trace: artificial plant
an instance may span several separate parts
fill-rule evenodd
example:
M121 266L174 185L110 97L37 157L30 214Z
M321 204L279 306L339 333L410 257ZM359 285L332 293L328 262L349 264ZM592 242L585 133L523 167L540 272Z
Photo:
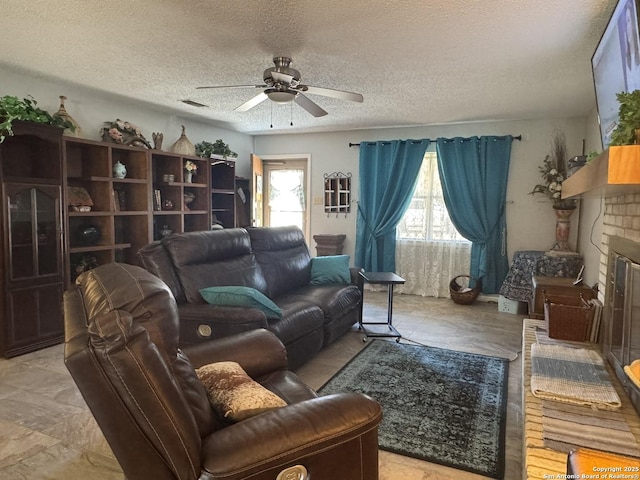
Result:
M203 141L195 145L196 155L205 158L209 158L211 154L215 154L223 156L224 158L231 157L237 157L237 153L232 151L226 143L224 143L222 139L217 139L214 143Z
M33 97L29 96L21 100L17 97L8 95L0 98L0 144L4 141L6 137L13 135L12 125L14 120L19 120L50 125L65 129L75 130L75 126L69 121L59 116L52 115L47 111L37 107L37 102Z
M636 90L631 92L621 92L616 95L619 103L619 118L616 127L612 133L610 145L615 146L632 145L640 142L640 90Z

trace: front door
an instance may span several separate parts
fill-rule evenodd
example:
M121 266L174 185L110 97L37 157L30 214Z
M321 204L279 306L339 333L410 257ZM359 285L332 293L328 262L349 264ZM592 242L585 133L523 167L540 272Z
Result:
M251 186L253 203L252 201L251 220L252 226L257 227L263 226L263 189L264 185L263 176L263 163L261 158L257 155L251 153L252 171L252 175Z
M258 157L254 155L252 160L254 185L254 207L253 226L259 226L258 220L262 220L262 226L278 226L297 225L308 237L308 218L309 212L308 189L308 180L309 158L303 155L274 155ZM260 186L260 177L262 181Z

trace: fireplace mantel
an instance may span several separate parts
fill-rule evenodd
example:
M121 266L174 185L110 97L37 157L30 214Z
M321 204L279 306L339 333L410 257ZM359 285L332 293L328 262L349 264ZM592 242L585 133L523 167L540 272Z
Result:
M616 146L610 147L588 164L583 167L563 182L562 199L569 198L588 193L600 193L604 190L605 195L610 196L640 192L640 145L630 145L628 146Z

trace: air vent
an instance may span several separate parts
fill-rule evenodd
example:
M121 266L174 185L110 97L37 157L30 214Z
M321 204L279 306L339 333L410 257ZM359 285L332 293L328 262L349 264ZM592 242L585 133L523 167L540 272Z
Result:
M207 107L207 105L202 104L198 102L192 101L194 100L190 100L186 99L188 100L182 100L180 101L188 105L200 108L203 107Z

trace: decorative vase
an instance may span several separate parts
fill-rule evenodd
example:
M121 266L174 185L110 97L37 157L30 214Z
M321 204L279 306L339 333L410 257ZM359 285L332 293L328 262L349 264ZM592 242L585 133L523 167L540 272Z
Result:
M191 192L187 192L185 193L184 194L184 198L185 210L190 211L188 210L191 210L190 204L191 205L195 199L195 194Z
M191 141L187 137L185 133L185 127L186 126L182 125L182 132L180 138L171 146L171 151L182 155L186 155L195 156L195 147Z
M572 251L568 244L570 229L570 218L576 208L559 208L553 207L556 218L556 222L555 235L556 241L551 250L555 251L568 252Z
M76 237L77 241L83 245L90 246L96 244L101 237L101 231L97 226L89 224L83 224L85 225L80 225L76 231Z
M116 178L123 179L126 177L127 171L126 166L119 161L117 161L113 166L113 176Z
M193 175L192 172L186 171L185 170L184 179L185 183L192 183L192 179Z
M72 125L73 125L73 129L67 128L63 131L64 135L76 137L81 137L81 129L79 125L73 117L67 112L63 102L68 98L65 95L59 96L60 100L60 106L58 111L53 115L67 121Z

